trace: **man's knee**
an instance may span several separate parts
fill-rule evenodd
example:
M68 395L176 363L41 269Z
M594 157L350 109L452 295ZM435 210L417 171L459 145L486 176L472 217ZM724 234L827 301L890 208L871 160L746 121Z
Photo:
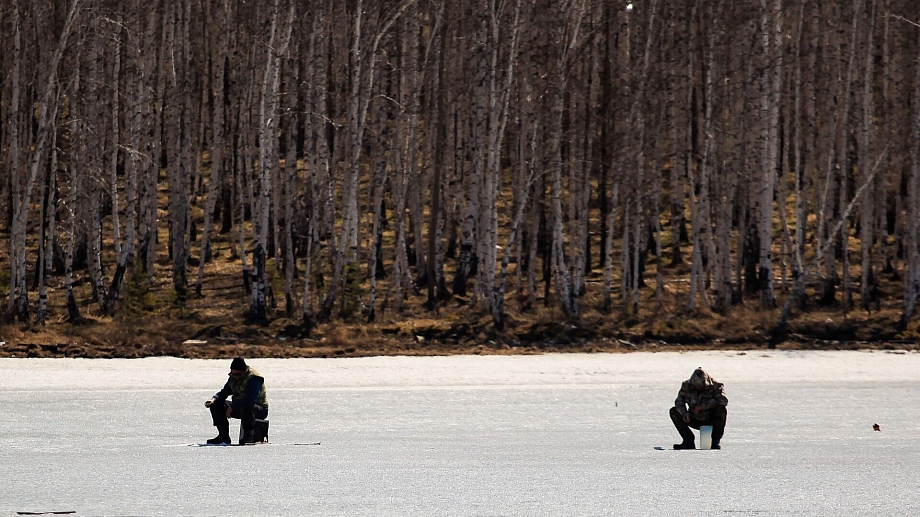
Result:
M209 409L212 415L213 416L220 419L227 419L227 411L230 406L226 401L218 401L211 405ZM231 417L229 418L235 417L235 415Z
M670 418L675 422L679 421L683 421L683 417L677 409L676 407L671 407L669 413Z
M268 408L263 406L255 405L253 409L253 414L256 419L267 419L268 413Z

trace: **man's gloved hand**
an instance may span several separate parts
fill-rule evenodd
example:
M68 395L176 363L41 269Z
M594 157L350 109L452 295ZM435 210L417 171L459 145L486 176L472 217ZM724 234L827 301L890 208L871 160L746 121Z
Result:
M206 408L210 408L214 403L216 399L212 398L208 400L204 403L204 404Z

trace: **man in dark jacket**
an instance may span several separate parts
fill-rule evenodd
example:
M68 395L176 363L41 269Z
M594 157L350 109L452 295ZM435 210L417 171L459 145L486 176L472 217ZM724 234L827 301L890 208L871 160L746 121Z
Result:
M688 380L683 382L674 405L670 410L670 416L672 421L683 439L682 443L674 444L674 449L695 449L695 435L689 428L699 429L704 425L712 425L712 449L721 449L720 442L723 435L726 422L728 400L724 392L723 384L716 381L701 368L697 368Z
M229 433L229 418L237 418L242 421L243 437L239 444L254 443L253 433L256 419L266 419L268 412L268 405L264 379L260 373L247 365L242 358L237 358L232 361L228 380L222 389L206 402L205 406L209 408L212 416L213 424L219 430L216 438L206 440L208 444L229 444L231 441ZM227 397L232 395L232 401L227 401Z

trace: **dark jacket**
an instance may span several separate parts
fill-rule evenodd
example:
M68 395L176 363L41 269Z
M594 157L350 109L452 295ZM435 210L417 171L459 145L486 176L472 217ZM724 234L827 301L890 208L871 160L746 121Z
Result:
M232 396L232 401L230 404L234 410L241 408L245 404L250 406L257 405L267 408L268 406L266 390L264 384L264 379L259 372L249 366L245 372L238 381L230 377L224 387L213 397L219 400L226 400L228 396Z
M700 421L709 419L711 410L720 406L727 406L728 400L724 392L724 385L716 381L701 369L696 369L690 379L682 383L679 393L675 401L675 407L682 416L695 408L700 408L696 416Z

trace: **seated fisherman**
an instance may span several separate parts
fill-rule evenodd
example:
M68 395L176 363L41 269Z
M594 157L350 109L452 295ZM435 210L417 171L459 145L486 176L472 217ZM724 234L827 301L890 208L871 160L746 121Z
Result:
M670 416L672 421L683 439L682 443L674 444L674 449L695 449L695 435L689 428L699 429L704 425L712 425L712 449L721 449L720 442L723 435L726 422L728 400L724 393L723 384L716 381L701 368L697 368L688 380L683 382L674 405L670 410Z
M243 437L239 444L254 443L255 419L266 419L268 412L268 405L264 379L260 373L247 365L242 358L235 358L231 364L228 380L222 389L205 403L205 407L210 408L213 424L218 429L218 434L215 438L206 440L208 444L229 444L231 441L229 433L229 418L237 418L242 421ZM226 399L232 394L232 402Z

